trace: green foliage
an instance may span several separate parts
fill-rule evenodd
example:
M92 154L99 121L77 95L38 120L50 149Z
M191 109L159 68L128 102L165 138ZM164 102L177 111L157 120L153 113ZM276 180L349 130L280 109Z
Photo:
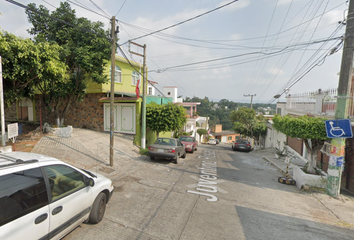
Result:
M208 97L204 97L204 99L197 97L190 98L186 97L183 102L201 102L197 109L197 115L205 117L209 117L209 125L212 126L217 124L221 124L224 130L233 130L233 123L230 118L231 112L238 110L241 106L249 108L251 103L238 103L230 101L226 99L222 99L218 102L209 101ZM265 109L267 109L270 114L275 112L275 104L261 104L257 103L253 105L253 109L257 109L257 113L260 112L265 114Z
M67 81L68 77L66 73L66 65L60 60L59 56L62 49L58 44L54 43L42 42L36 43L29 39L23 39L6 32L0 32L0 55L2 56L4 91L4 97L7 107L11 106L16 100L20 100L25 97L30 97L34 95L34 91L46 81L50 80Z
M245 137L249 137L253 138L258 141L260 137L262 137L266 136L267 131L267 127L265 123L265 118L261 115L257 115L256 117L256 113L254 109L244 108L240 108L240 109L231 113L230 116L231 121L233 121L233 129L235 132L240 134Z
M29 4L28 6L36 11L26 10L29 22L34 26L28 32L35 36L36 43L42 43L47 42L56 43L61 47L59 55L62 61L67 66L66 70L69 77L67 81L57 78L47 78L47 82L42 84L40 90L45 100L46 107L55 113L59 117L63 117L73 101L82 101L85 94L85 90L89 79L96 83L104 83L108 81L108 77L103 73L106 62L110 59L111 45L108 31L102 30L103 24L100 22L92 22L85 18L77 18L75 12L67 2L62 2L55 11L51 12L41 5L37 8L35 4ZM71 24L69 25L65 24L59 21L54 21L53 19L38 13L41 12Z
M145 149L141 148L140 149L140 154L143 155L148 156L148 148Z
M277 130L292 138L311 139L326 140L327 138L325 127L325 119L316 117L310 117L305 115L298 117L288 116L290 115L282 116L277 115L273 117L274 128Z
M295 138L299 138L303 139L304 143L310 154L311 158L306 167L306 172L311 173L316 173L317 165L316 167L317 159L317 152L323 147L324 143L327 138L325 127L325 119L316 117L303 116L297 117L287 115L283 116L276 115L273 119L273 125L275 129L281 132L290 137Z
M159 105L153 102L147 105L146 110L146 126L156 133L173 131L176 132L182 128L185 124L187 122L186 111L183 107L170 103L162 105Z
M197 129L197 133L201 136L202 135L206 135L208 132L208 130L204 129Z

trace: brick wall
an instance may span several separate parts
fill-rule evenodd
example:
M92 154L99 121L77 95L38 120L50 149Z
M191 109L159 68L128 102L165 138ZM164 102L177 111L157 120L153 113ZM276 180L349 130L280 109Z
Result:
M287 137L287 142L288 146L295 150L295 151L301 155L303 154L303 141L301 139L295 138Z
M329 160L329 156L327 154L323 153L320 150L317 155L317 166L323 170L325 172L327 172L328 168Z
M105 97L105 94L101 93L99 94L86 94L82 102L76 102L71 105L68 112L64 117L65 118L64 125L70 125L74 127L91 129L97 131L103 131L104 116L103 109L103 104L98 101L100 98ZM44 108L44 104L40 104L42 105L41 111L42 117L42 125L46 122L51 125L55 124L55 115ZM39 96L36 96L36 117L38 123L39 121L40 117L39 104Z
M352 192L354 192L354 139L352 138L348 139L346 139L345 154L345 158L344 171L342 177L342 187Z
M14 104L10 107L5 109L4 114L7 122L8 121L17 121L17 115L16 108L16 104Z

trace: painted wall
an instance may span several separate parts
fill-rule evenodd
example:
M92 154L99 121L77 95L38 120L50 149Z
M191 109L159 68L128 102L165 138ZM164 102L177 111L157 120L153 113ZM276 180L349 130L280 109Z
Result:
M154 143L156 141L157 137L156 132L150 131L152 130L147 130L146 133L146 138L147 142L146 145L147 147ZM171 132L161 132L159 135L159 137L162 137L171 138L172 134Z
M171 98L167 98L159 96L153 96L149 95L147 96L146 97L146 103L148 104L152 102L154 102L160 105L166 104L170 102L172 102L173 99Z
M140 68L140 64L133 61L129 61L134 67L134 68L130 65L126 59L122 57L116 55L116 59L115 64L119 67L121 71L121 75L122 83L115 83L114 88L115 92L131 93L135 94L136 85L132 85L132 75L133 71L139 72ZM105 74L109 80L106 84L99 84L91 82L88 83L86 91L88 93L105 93L110 92L111 84L110 78L111 72L110 73L111 62L107 61L104 71L104 75ZM142 86L142 76L140 79L139 89L141 94L143 93Z

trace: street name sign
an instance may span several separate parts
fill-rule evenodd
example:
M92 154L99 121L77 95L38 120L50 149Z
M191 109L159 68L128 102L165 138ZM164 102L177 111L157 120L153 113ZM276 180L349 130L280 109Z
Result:
M13 124L8 124L7 127L8 132L8 136L9 140L11 138L17 137L18 135L18 123L11 123Z

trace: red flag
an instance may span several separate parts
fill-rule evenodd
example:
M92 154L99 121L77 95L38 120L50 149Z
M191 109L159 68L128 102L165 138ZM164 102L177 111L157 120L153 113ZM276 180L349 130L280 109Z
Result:
M135 89L137 97L137 98L141 97L139 96L140 92L139 86L140 80L139 78L136 85L136 89Z

